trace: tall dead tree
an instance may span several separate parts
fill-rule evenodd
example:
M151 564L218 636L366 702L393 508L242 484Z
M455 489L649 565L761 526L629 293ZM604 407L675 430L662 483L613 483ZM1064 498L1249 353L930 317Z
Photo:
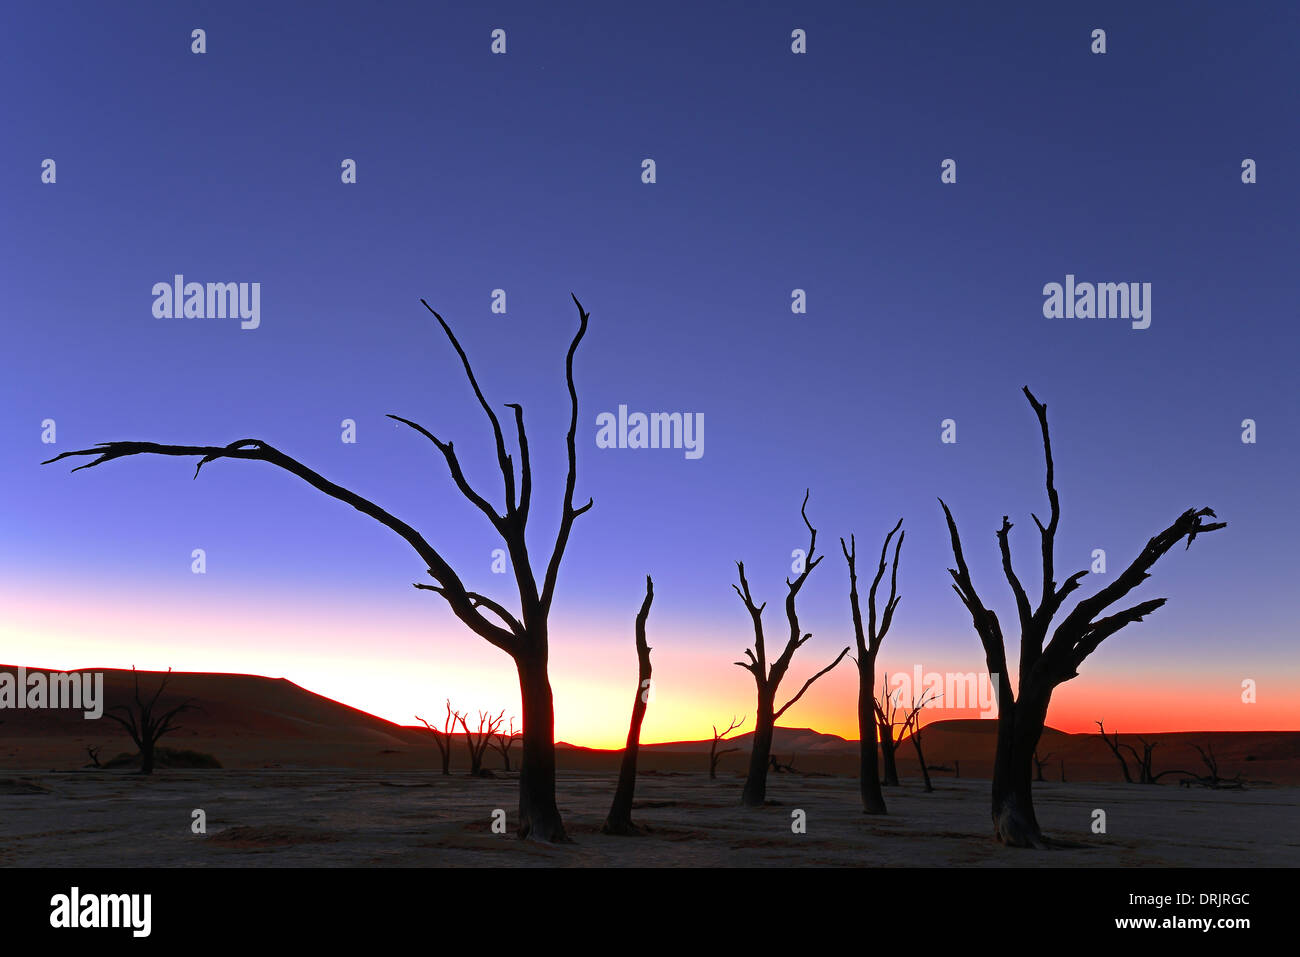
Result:
M340 486L260 439L243 439L224 446L187 446L128 441L102 443L94 448L65 452L42 464L74 456L97 456L75 471L134 454L199 457L195 478L203 465L224 458L262 461L292 473L318 490L354 508L395 532L414 549L436 584L416 583L444 598L453 614L479 636L511 657L517 670L523 711L523 751L520 778L519 836L551 842L568 840L555 799L555 755L553 699L548 670L549 650L548 622L562 560L575 519L592 507L592 500L578 507L573 506L577 472L576 440L578 403L573 373L574 356L588 326L589 315L575 296L580 325L570 344L565 367L571 412L567 437L568 467L556 536L540 585L529 555L526 533L531 504L532 474L521 405L506 404L514 413L520 464L518 478L498 416L481 392L467 355L443 318L422 299L421 303L434 315L459 357L470 384L492 427L498 466L504 482L504 508L500 511L473 487L464 474L452 441L442 441L418 423L395 415L388 416L428 438L443 458L459 492L485 516L505 543L518 589L520 613L517 617L501 602L469 590L447 560L415 529L368 499Z
M132 670L134 681L133 703L129 705L116 705L104 711L104 716L110 718L123 726L138 749L141 760L140 775L151 775L155 767L156 744L161 737L181 729L172 722L176 716L186 711L194 710L193 698L189 698L164 711L157 711L158 703L170 679L171 672L170 668L151 697L146 701L140 693L139 674L133 666Z
M470 755L470 776L483 776L482 759L504 720L504 710L494 717L488 712L480 711L476 732L471 732L466 721L466 715L459 715L460 724L465 733L467 749Z
M719 749L719 745L731 731L738 729L744 722L743 715L738 722L734 715L732 721L725 730L719 733L717 726L713 725L713 737L710 752L709 779L716 779L716 773L718 762L723 755L739 751L739 747Z
M513 715L509 720L509 728L507 732L498 731L494 736L491 746L502 756L504 764L504 771L511 772L510 752L519 734L513 727Z
M964 557L957 526L947 505L940 499L947 520L956 567L949 570L955 590L969 612L984 650L988 670L996 684L999 721L992 789L992 818L995 836L1006 845L1042 847L1047 845L1034 813L1031 783L1032 754L1042 734L1053 689L1078 675L1078 667L1105 639L1164 605L1165 599L1149 599L1103 617L1103 613L1148 578L1151 567L1185 537L1188 548L1197 535L1225 527L1226 522L1204 522L1204 518L1217 518L1212 508L1187 509L1173 523L1150 540L1128 567L1095 594L1078 602L1047 637L1053 621L1064 602L1089 573L1087 569L1072 574L1059 588L1055 580L1055 539L1060 517L1046 410L1027 387L1023 390L1039 421L1046 464L1046 485L1051 512L1046 526L1033 515L1041 537L1042 595L1035 609L1013 568L1009 539L1012 526L1005 515L997 534L1003 570L1015 598L1021 634L1018 688L1012 689L1002 628L994 612L985 606L975 589Z
M823 558L815 555L817 532L806 516L807 490L800 511L810 536L802 570L794 580L786 578L787 592L785 607L789 633L784 649L769 666L766 655L764 628L761 616L767 602L756 606L746 577L743 562L737 562L740 585L732 585L751 616L754 633L754 647L744 651L749 660L734 663L753 674L757 691L756 725L752 743L748 774L742 795L742 805L759 808L765 802L766 784L775 722L801 697L816 680L834 668L850 650L847 645L832 663L807 680L796 695L780 708L775 708L775 699L778 688L788 669L795 652L812 637L810 633L802 634L796 610L796 598L811 572Z
M641 830L632 823L631 814L635 784L640 732L651 691L651 673L650 648L647 643L646 624L653 599L653 585L651 577L647 574L645 597L635 620L635 640L638 662L638 681L633 703L628 737L622 757L619 776L611 808L602 828L602 833L618 835L636 834Z
M450 775L450 761L452 737L455 732L455 726L460 717L459 712L453 712L448 698L446 704L446 714L443 727L441 730L434 727L427 721L418 715L416 717L431 733L440 753L442 775Z
M895 609L900 599L897 593L897 573L899 554L905 533L901 531L901 518L884 540L877 570L868 593L868 619L865 631L857 586L855 537L851 534L848 546L841 537L841 547L847 564L850 584L849 597L857 653L858 685L857 707L860 745L860 794L865 814L883 814L887 811L881 790L878 726L874 696L875 674L878 651L891 625ZM876 594L885 573L889 544L896 532L898 536L893 557L889 597L878 621Z

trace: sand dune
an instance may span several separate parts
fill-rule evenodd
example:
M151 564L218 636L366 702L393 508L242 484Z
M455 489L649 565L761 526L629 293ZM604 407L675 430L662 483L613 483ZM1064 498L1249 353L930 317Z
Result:
M173 673L161 703L193 697L202 710L185 713L182 731L163 740L164 745L208 752L231 769L348 767L393 770L437 767L439 756L426 729L395 724L285 681L246 674ZM99 746L102 758L133 749L121 728L108 720L88 721L74 710L0 710L0 769L73 770L88 763L87 746ZM1203 771L1194 745L1211 746L1226 777L1241 771L1248 779L1300 785L1300 732L1206 732L1145 735L1159 744L1155 752L1155 770L1178 768ZM975 719L935 722L922 728L926 764L950 769L932 771L936 780L955 780L958 766L962 778L986 777L991 773L996 721ZM804 728L777 728L773 753L803 772L850 776L856 774L858 742ZM1064 760L1067 781L1121 782L1120 767L1096 734L1068 734L1048 728L1039 753L1053 755L1044 777L1059 783L1060 762ZM706 769L710 740L643 745L641 768L668 772ZM613 772L621 752L560 745L557 758L560 768L574 771ZM104 669L106 706L129 702L133 687L132 672ZM720 767L725 774L743 770L751 733L731 738L728 745L743 750L723 757ZM916 779L920 773L911 741L902 742L899 752L900 774ZM456 736L452 752L454 769L467 767L463 736ZM163 674L141 672L141 689L151 693ZM486 767L501 768L500 755L488 753ZM1136 735L1121 734L1121 739L1141 748Z

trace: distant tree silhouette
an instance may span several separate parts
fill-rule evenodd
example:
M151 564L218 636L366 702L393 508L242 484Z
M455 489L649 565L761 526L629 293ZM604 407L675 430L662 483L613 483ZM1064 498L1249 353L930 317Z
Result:
M742 795L742 804L751 807L761 807L765 800L766 782L775 723L808 689L816 680L834 668L850 650L847 645L831 664L807 680L797 694L779 709L775 709L775 697L780 683L788 670L795 651L811 638L811 634L802 634L796 610L796 598L811 572L820 563L822 556L815 556L816 530L807 519L806 506L808 495L807 491L800 512L811 537L802 570L794 580L786 579L787 591L785 609L790 633L779 657L768 666L766 654L764 629L761 616L766 604L755 605L742 561L737 563L740 585L732 585L750 613L754 632L754 647L745 651L750 661L734 663L753 674L757 691L756 725L752 744L748 774Z
M455 727L460 718L459 712L452 709L448 698L446 704L446 713L442 730L434 727L427 721L418 715L416 717L431 733L440 752L442 775L450 775L450 761L452 737L455 732Z
M900 598L897 594L897 567L904 535L901 518L884 540L877 570L868 593L868 622L864 630L857 585L855 536L851 535L848 545L840 538L841 547L848 567L850 607L857 650L858 688L857 704L860 745L859 787L864 813L883 814L887 811L881 788L880 770L877 704L874 698L875 672L878 651L889 629ZM896 532L898 536L893 557L889 597L878 620L876 594L886 569L886 559L890 542ZM893 784L897 784L897 774L893 764L892 729L889 736L889 766L894 772Z
M1032 805L1031 758L1042 734L1053 689L1078 675L1078 667L1105 639L1164 605L1165 599L1150 599L1101 618L1101 614L1147 579L1153 565L1184 537L1188 548L1197 535L1225 527L1226 523L1202 521L1217 517L1211 508L1189 509L1149 541L1128 567L1091 597L1080 600L1047 637L1052 622L1063 603L1089 573L1087 569L1074 573L1059 588L1055 582L1054 547L1060 515L1046 410L1026 386L1023 391L1039 419L1046 464L1046 485L1051 512L1046 526L1034 515L1040 533L1042 565L1042 595L1035 609L1013 568L1009 541L1010 523L1005 515L997 534L1004 572L1015 598L1021 633L1018 690L1012 689L1002 628L994 612L985 606L975 589L964 557L957 527L947 504L940 500L947 521L956 567L949 569L955 590L969 612L984 650L989 673L997 683L998 731L992 790L992 818L995 836L1006 845L1042 847L1050 843L1042 834Z
M883 785L893 787L899 786L899 777L897 767L897 749L902 740L902 721L898 718L899 706L898 692L890 693L888 687L888 674L883 678L880 696L873 699L872 705L878 730L883 774Z
M787 764L781 764L775 755L770 756L770 770L780 773L795 773L794 763L796 755L792 754Z
M1102 721L1097 721L1101 737L1119 761L1126 782L1132 783L1127 763L1121 749L1127 750L1132 756L1138 769L1140 784L1157 784L1159 775L1153 772L1153 752L1160 742L1148 742L1145 738L1137 737L1144 751L1140 756L1135 747L1127 742L1121 743L1117 731L1111 738L1107 737Z
M1033 761L1035 769L1035 782L1045 782L1044 771L1045 767L1049 764L1053 753L1049 752L1041 757L1038 754L1037 749L1033 753Z
M719 760L723 755L742 750L738 747L719 749L718 744L724 740L727 734L743 725L744 717L742 716L738 722L734 715L732 721L725 730L719 733L717 726L713 724L713 737L710 752L709 779L716 779L716 772Z
M1202 748L1198 745L1193 745L1199 754L1209 773L1204 776L1191 776L1191 779L1180 782L1182 784L1198 783L1202 786L1214 789L1243 789L1247 783L1240 771L1232 778L1222 777L1219 772L1218 762L1211 745L1207 742L1206 748ZM1171 771L1162 773L1169 773L1190 774L1183 771Z
M170 667L151 698L146 701L140 692L139 673L132 667L134 683L133 703L126 705L116 705L106 710L103 715L121 724L125 728L138 750L141 758L140 775L151 775L155 767L155 753L157 741L163 736L181 729L172 722L178 714L195 709L193 698L189 698L165 711L157 711L158 701L169 683L171 671Z
M928 706L940 697L937 693L929 691L922 693L920 698L913 697L910 710L906 714L903 724L903 734L909 734L916 752L923 779L924 790L930 793L934 790L922 749L921 729L919 716L922 709Z
M494 717L489 712L479 711L477 730L471 732L467 723L465 714L457 715L466 737L467 748L470 755L470 775L475 776L483 776L482 759L504 720L504 710Z
M1108 737L1102 721L1097 721L1101 739L1107 746L1119 763L1126 783L1133 783L1129 768L1121 749L1118 732L1113 733L1113 737Z
M631 821L631 814L635 785L640 732L651 691L651 649L647 642L646 625L653 598L653 581L647 574L645 597L635 620L635 643L638 661L638 681L633 703L628 737L622 757L615 795L607 818L602 827L603 834L626 835L639 833L640 829Z
M195 478L203 465L222 458L263 461L294 474L318 490L354 508L395 532L413 548L437 584L415 584L440 595L456 617L487 642L507 653L514 661L519 679L523 714L523 751L520 778L519 835L547 842L568 840L555 800L555 753L553 696L548 674L549 620L561 563L575 519L592 507L592 501L574 508L578 403L573 374L574 355L586 332L589 316L575 296L580 325L568 348L565 368L571 411L567 436L568 468L556 537L540 586L531 564L525 532L531 504L532 474L521 405L507 404L514 412L520 467L518 482L498 416L482 393L466 354L445 320L424 301L420 302L434 315L459 357L471 387L492 428L498 465L504 482L504 511L500 511L469 484L451 441L444 442L419 424L396 415L389 415L429 439L444 459L458 491L485 515L506 544L518 590L521 612L517 617L500 602L468 590L446 559L415 529L371 501L328 480L310 468L259 439L243 439L224 446L187 446L128 441L102 443L94 448L64 452L43 464L74 456L97 456L74 471L138 453L200 458Z
M504 771L511 772L510 752L519 734L513 727L513 715L509 720L509 731L505 733L498 731L495 735L491 746L502 755L504 763Z

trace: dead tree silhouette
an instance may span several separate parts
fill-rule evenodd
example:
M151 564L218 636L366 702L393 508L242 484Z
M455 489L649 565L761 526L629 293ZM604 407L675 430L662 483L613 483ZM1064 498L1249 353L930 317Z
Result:
M1184 537L1188 548L1197 535L1223 528L1227 523L1202 521L1217 517L1211 508L1187 509L1170 526L1150 539L1132 563L1094 595L1079 601L1047 638L1052 621L1066 599L1089 573L1087 569L1074 573L1058 588L1055 579L1054 550L1060 512L1045 406L1025 387L1023 391L1039 420L1046 465L1046 486L1051 512L1046 526L1034 515L1040 533L1042 564L1042 596L1035 610L1012 565L1009 536L1012 526L1005 515L997 533L1003 570L1015 598L1021 631L1018 694L1012 691L1003 632L995 613L984 605L974 588L964 556L957 527L948 506L940 499L946 517L956 568L949 569L956 591L969 613L984 650L988 669L997 685L998 731L992 789L992 821L996 838L1009 846L1044 847L1050 843L1042 834L1033 809L1031 779L1032 752L1041 738L1053 689L1078 675L1078 667L1105 639L1164 605L1165 598L1148 600L1103 617L1099 616L1148 578L1151 567Z
M452 442L445 442L412 420L389 415L429 439L446 461L449 472L460 493L486 516L506 544L518 588L521 614L517 617L498 601L468 590L452 566L419 532L378 505L330 481L308 467L259 439L243 439L224 446L187 446L128 441L102 443L94 448L65 452L42 464L74 456L98 456L73 472L129 455L144 454L199 457L195 478L203 465L222 458L260 460L292 473L320 491L352 507L394 531L414 549L437 584L415 584L442 596L455 616L486 641L508 654L517 668L523 712L523 751L520 778L519 836L555 843L568 840L555 799L555 754L553 697L548 672L549 639L548 622L562 559L575 519L593 506L591 501L574 508L578 403L573 374L574 355L587 330L589 315L574 295L580 325L568 348L565 370L571 410L567 439L568 467L557 533L540 587L531 565L525 533L531 505L532 475L522 407L512 402L520 461L518 484L499 419L478 385L467 355L443 318L422 299L421 303L438 321L460 359L471 386L492 427L498 465L504 481L504 512L500 512L467 481Z
M431 733L440 752L442 775L449 775L452 737L455 732L455 727L460 717L459 712L453 712L448 698L446 704L446 714L442 730L433 727L430 723L418 715L416 717Z
M718 762L723 755L742 750L738 747L719 749L718 745L730 732L739 728L745 720L743 716L737 721L734 715L732 721L725 730L719 733L716 724L712 726L713 730L713 737L710 752L709 779L716 779L716 773Z
M1049 764L1053 754L1050 752L1040 758L1036 749L1033 753L1033 762L1035 770L1035 782L1045 782L1044 771L1045 767Z
M796 773L794 763L796 755L792 754L787 764L780 763L775 755L770 756L770 770L779 773Z
M766 655L764 630L761 615L767 604L755 605L742 562L737 562L740 584L732 586L743 602L751 617L754 633L754 647L745 651L750 661L734 663L752 673L756 684L757 698L756 726L752 742L748 774L742 795L742 805L759 808L765 802L766 782L775 723L792 705L796 703L816 680L834 668L850 650L847 645L832 663L807 680L796 695L779 709L774 708L776 692L789 667L795 651L812 637L810 633L802 635L796 609L796 598L811 572L821 561L823 556L815 556L817 532L806 516L806 505L809 495L807 489L800 512L811 537L802 570L794 580L786 579L787 591L785 609L789 627L787 642L779 657L769 666Z
M164 735L181 729L172 723L177 714L196 709L193 698L189 698L167 710L160 713L155 713L158 702L169 682L171 673L170 667L153 695L147 701L141 696L138 671L132 666L134 682L133 705L116 705L104 711L104 716L116 721L124 727L139 751L141 762L140 775L151 775L155 767L156 742Z
M504 764L504 771L511 772L510 752L519 734L513 727L513 715L509 720L509 728L508 733L496 732L491 746L502 756Z
M633 704L627 741L622 757L617 785L610 811L602 827L602 833L617 835L640 834L640 829L631 821L631 814L635 785L640 732L651 692L651 673L650 648L647 643L646 624L653 599L653 581L647 574L645 597L635 620L635 640L638 662L638 682Z
M933 792L933 785L923 753L919 715L922 709L938 699L940 695L931 691L923 692L919 700L913 696L910 709L906 714L903 724L903 734L907 735L910 729L910 738L916 752L923 779L923 784L925 792Z
M467 748L470 755L470 774L475 777L483 776L482 759L504 720L504 709L494 718L489 712L479 711L479 718L476 732L471 732L466 721L467 715L458 715L461 726L465 733Z
M1108 739L1102 721L1097 721L1101 737L1118 760L1127 783L1132 783L1127 762L1121 750L1127 750L1132 756L1137 766L1139 774L1139 784L1154 784L1158 782L1158 776L1153 771L1153 751L1160 742L1148 742L1145 738L1137 737L1144 751L1140 756L1135 747L1127 742L1120 742L1118 732Z
M877 724L883 770L883 785L895 787L900 783L897 768L897 750L902 738L902 732L895 738L895 728L902 726L897 717L899 705L897 693L891 695L888 690L888 673L883 677L881 695L877 698L873 698L872 706Z
M1118 732L1114 732L1113 737L1108 737L1102 721L1097 721L1100 732L1100 737L1110 750L1119 763L1126 783L1133 783L1127 762L1121 750Z
M857 704L860 746L859 787L864 813L885 814L887 810L881 789L878 724L874 691L876 662L879 649L889 629L900 597L897 593L897 573L899 554L905 533L901 531L901 518L884 540L877 570L868 593L868 622L864 630L857 585L855 536L851 535L848 546L841 537L841 546L848 568L850 586L849 597L857 654L855 659L858 671L858 699ZM898 537L894 552L890 582L890 594L878 623L876 595L886 569L886 558L890 542L896 532Z
M1178 782L1181 787L1189 787L1194 784L1213 789L1244 789L1247 783L1240 771L1233 778L1224 778L1219 773L1218 762L1208 741L1204 749L1197 745L1192 745L1200 756L1209 773L1204 776L1181 770L1169 770L1156 775L1156 779L1166 774L1180 774L1186 776Z

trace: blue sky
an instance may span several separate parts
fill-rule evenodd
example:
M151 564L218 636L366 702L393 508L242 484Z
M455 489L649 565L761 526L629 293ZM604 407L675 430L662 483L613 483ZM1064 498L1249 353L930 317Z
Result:
M1063 511L1057 566L1073 571L1103 547L1114 570L1186 507L1213 505L1230 528L1164 560L1142 596L1167 595L1169 605L1104 646L1087 667L1158 686L1199 688L1269 672L1277 696L1300 688L1294 641L1296 427L1297 11L1293 5L1079 4L708 5L496 4L491 7L218 4L11 7L0 35L5 141L0 166L5 317L0 428L7 506L0 513L0 564L25 626L4 633L0 658L44 665L166 666L194 651L185 614L256 630L237 610L251 603L309 617L327 606L411 614L373 638L285 641L277 674L308 673L347 701L346 675L374 648L398 649L438 701L465 660L511 687L509 664L460 630L434 596L410 589L424 568L389 532L261 463L219 462L193 483L191 463L139 458L75 475L39 460L110 438L213 445L258 436L414 523L482 590L513 591L490 567L491 529L456 493L432 447L383 415L400 413L453 440L473 480L499 499L490 432L421 296L453 323L493 403L524 403L537 475L534 551L553 534L563 474L564 351L576 325L572 291L593 315L578 358L580 495L597 503L577 524L561 582L554 644L608 650L611 671L559 653L570 680L619 689L645 573L658 585L651 626L666 664L717 661L717 698L688 707L731 713L753 695L734 661L749 639L747 616L729 587L743 558L775 632L805 486L827 558L804 592L808 673L850 640L840 535L855 531L867 556L901 515L907 529L894 645L899 661L981 666L978 643L943 571L951 562L936 495L953 506L983 597L1010 609L992 533L1009 513L1022 574L1033 580L1036 535L1028 512L1046 509L1036 422L1019 389L1027 384L1049 405ZM179 272L189 280L261 282L261 324L153 317L151 287ZM704 413L706 454L595 448L595 415L629 409ZM1042 317L1042 287L1065 279L1152 283L1152 324ZM134 645L129 630L97 637L93 620L157 609L161 596L177 597L168 644ZM804 719L852 713L846 672ZM202 660L245 671L237 643ZM207 550L208 575L190 574L192 548ZM791 29L807 30L808 54L790 52ZM207 30L207 54L190 53L192 28ZM791 314L792 289L807 290L808 314ZM357 444L339 442L342 419L357 420ZM507 30L507 55L488 52L496 27ZM340 183L342 159L357 160L357 184ZM507 315L489 311L494 288L507 290ZM44 418L57 421L57 445L39 442ZM957 184L939 182L943 159L957 160ZM940 443L942 419L956 419L958 442ZM1242 419L1257 420L1258 443L1241 443ZM1107 30L1107 54L1089 52L1095 27ZM1244 157L1258 162L1258 183L1240 182ZM57 160L57 183L39 181L44 158ZM656 160L657 183L641 183L642 159Z

